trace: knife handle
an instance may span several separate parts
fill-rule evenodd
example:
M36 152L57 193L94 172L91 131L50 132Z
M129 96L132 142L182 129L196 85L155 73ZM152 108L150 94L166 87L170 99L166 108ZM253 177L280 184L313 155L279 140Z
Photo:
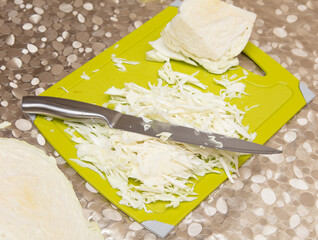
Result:
M24 96L22 100L22 105L21 105L23 112L33 114L37 114L49 116L60 119L65 120L80 122L91 123L106 123L111 126L108 119L113 119L111 115L107 120L107 116L105 116L104 108L99 106L83 102L68 99L52 97L42 96ZM112 111L107 111L111 114L112 114Z

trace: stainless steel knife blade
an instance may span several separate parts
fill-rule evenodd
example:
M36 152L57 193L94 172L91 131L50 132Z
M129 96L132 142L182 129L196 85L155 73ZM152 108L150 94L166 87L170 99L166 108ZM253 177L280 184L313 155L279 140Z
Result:
M168 140L212 148L244 153L263 154L272 154L281 153L281 151L273 148L251 142L225 136L220 134L203 132L192 128L170 124L154 120L150 120L140 117L124 114L114 110L92 104L68 99L43 96L25 96L22 100L22 110L26 113L36 114L49 116L60 119L79 122L108 124L112 128L137 133L154 137L160 137L162 133L168 133L169 137Z

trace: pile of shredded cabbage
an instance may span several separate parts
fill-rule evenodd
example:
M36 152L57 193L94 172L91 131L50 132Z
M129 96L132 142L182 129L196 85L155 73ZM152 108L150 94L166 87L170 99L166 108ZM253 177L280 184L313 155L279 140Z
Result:
M76 142L78 159L73 159L80 165L91 169L98 173L101 177L106 178L112 187L119 190L117 194L122 197L121 204L148 211L147 204L159 201L167 201L166 207L177 207L181 202L196 200L194 188L198 176L203 176L208 173L219 173L222 168L232 182L231 172L236 172L238 168L238 153L173 142L163 138L158 138L112 129L107 126L96 124L85 124L70 122L66 122L69 126L66 131L72 136L72 140ZM244 93L245 87L237 81L230 81L224 77L216 82L225 86L220 97L210 92L203 92L197 88L207 88L194 76L198 73L190 75L173 71L168 61L159 71L158 83L153 85L149 83L149 90L134 83L126 83L124 88L120 89L113 87L104 92L111 97L104 107L115 106L115 110L144 118L146 120L153 119L195 128L199 130L211 131L233 137L249 140L253 140L256 135L248 133L248 126L243 126L242 122L245 112L227 103L226 98L240 97ZM82 136L80 138L76 132Z

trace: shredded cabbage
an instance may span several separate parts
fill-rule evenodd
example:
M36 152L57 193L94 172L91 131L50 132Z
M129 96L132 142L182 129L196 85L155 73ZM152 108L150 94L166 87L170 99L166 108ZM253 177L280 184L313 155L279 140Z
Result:
M240 82L243 79L248 78L245 76L241 77L233 81L230 81L238 76L236 75L237 74L233 75L228 79L227 80L227 75L223 75L221 78L221 80L215 79L214 80L216 83L221 85L225 87L225 89L222 89L220 92L221 97L225 99L226 98L232 99L233 98L241 98L242 96L242 94L247 95L245 92L246 85L244 83Z
M194 188L198 176L203 176L208 173L219 173L222 168L233 183L231 172L236 172L238 168L238 153L231 152L169 141L169 133L162 133L158 138L112 129L107 126L96 124L85 124L70 122L66 122L69 126L66 131L72 136L72 140L77 143L76 147L78 157L75 161L85 167L92 165L91 169L96 171L100 175L104 174L112 187L119 190L117 194L122 197L121 204L148 211L147 204L159 201L165 201L169 203L165 207L177 207L182 201L194 201L196 195ZM248 133L248 126L243 126L242 122L244 112L226 102L227 94L216 95L210 92L203 92L193 85L205 88L194 76L173 71L168 61L159 71L158 84L149 84L149 90L134 83L126 83L124 88L120 89L113 87L104 92L110 96L110 100L103 106L115 105L115 110L125 113L142 117L148 122L152 119L192 127L198 130L220 133L232 137L241 138L247 140L254 140L255 134ZM218 83L228 88L228 79L220 79ZM235 88L236 95L231 97L239 97L239 91ZM245 88L240 87L241 95ZM76 135L77 131L81 136Z
M84 71L81 76L81 78L86 80L90 80L90 78Z
M0 123L0 129L4 129L10 126L11 124L11 123L7 121L2 121L4 122Z
M122 58L117 58L115 54L112 54L111 57L111 59L117 68L118 70L123 72L126 71L126 66L125 68L124 64L125 62L125 64L136 65L140 63L136 61L130 61L126 59Z
M163 141L166 141L171 137L172 133L166 132L162 132L156 135L157 136Z

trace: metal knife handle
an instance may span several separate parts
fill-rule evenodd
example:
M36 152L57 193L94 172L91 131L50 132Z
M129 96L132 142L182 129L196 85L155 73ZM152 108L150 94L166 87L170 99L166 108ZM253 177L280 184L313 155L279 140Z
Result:
M103 123L107 122L111 126L109 119L113 119L113 111L109 109L105 114L104 108L99 106L83 102L72 100L60 98L43 96L25 96L22 100L22 110L26 113L45 115L64 120L74 121L78 122ZM106 115L108 111L109 116Z

